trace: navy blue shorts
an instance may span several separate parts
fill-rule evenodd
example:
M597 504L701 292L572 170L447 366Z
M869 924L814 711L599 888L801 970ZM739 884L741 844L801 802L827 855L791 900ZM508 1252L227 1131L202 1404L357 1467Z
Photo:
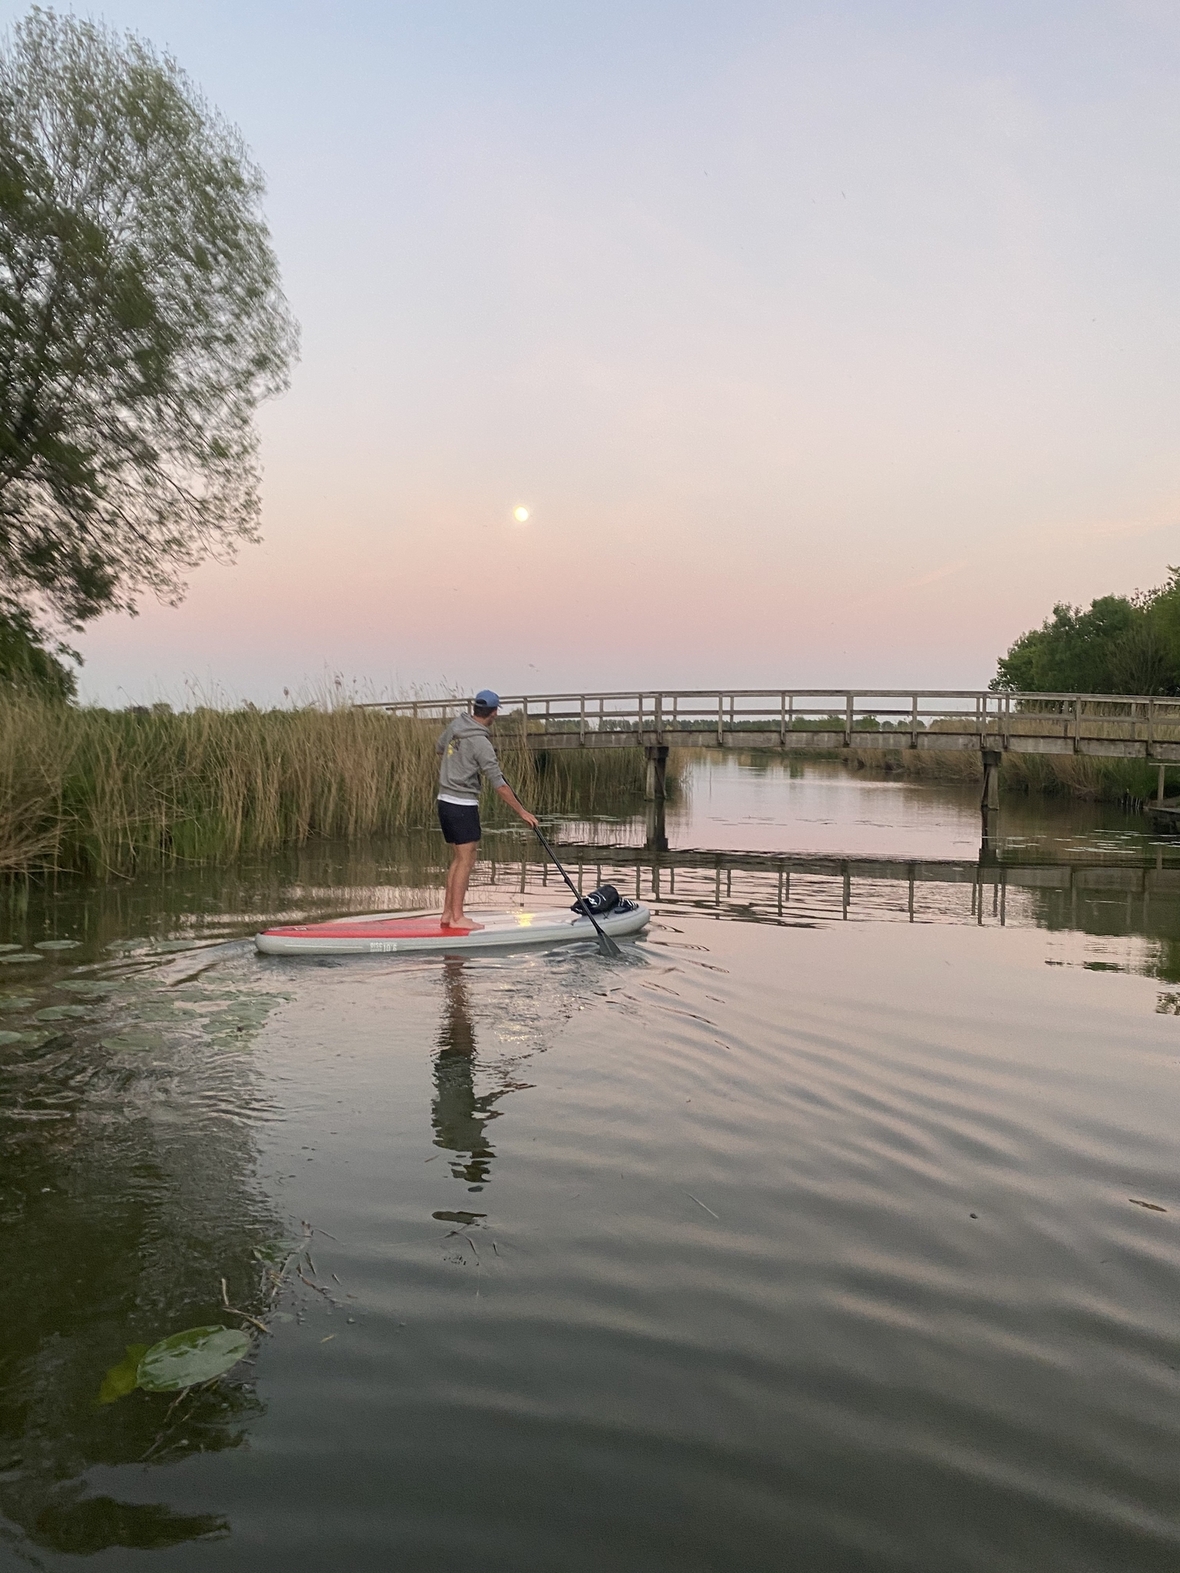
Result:
M446 842L453 845L476 843L481 840L481 829L478 805L474 804L459 804L438 800L437 807L440 825Z

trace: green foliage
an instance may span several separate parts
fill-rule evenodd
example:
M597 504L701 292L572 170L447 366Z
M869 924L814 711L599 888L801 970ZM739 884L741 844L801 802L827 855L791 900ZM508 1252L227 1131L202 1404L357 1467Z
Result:
M136 1375L137 1385L146 1391L161 1392L176 1391L218 1378L237 1364L250 1348L251 1338L241 1331L217 1325L191 1328L162 1340L147 1350L139 1361Z
M1059 602L1041 628L1024 633L1000 660L992 690L1020 692L1162 695L1180 694L1180 570L1170 569L1170 580L1161 588L1127 597L1111 595L1093 600L1088 612Z
M75 627L109 609L133 610L137 591L179 598L183 574L211 551L230 553L239 539L255 540L259 501L254 411L259 401L284 389L297 342L260 205L264 185L236 130L213 111L175 62L133 36L121 37L98 24L33 8L0 49L0 583L9 597Z
M142 1343L126 1345L125 1358L106 1372L99 1391L97 1402L103 1405L110 1404L125 1396L138 1386L138 1370L140 1361L147 1353L150 1346Z
M0 684L34 691L52 699L68 700L76 696L76 676L43 641L27 610L15 602L5 605L0 601ZM71 653L59 646L59 654Z
M170 1336L150 1346L140 1343L126 1346L125 1358L106 1372L96 1401L103 1405L113 1403L138 1388L148 1392L175 1392L216 1379L232 1369L249 1350L251 1341L248 1335L238 1330L216 1325L195 1327Z

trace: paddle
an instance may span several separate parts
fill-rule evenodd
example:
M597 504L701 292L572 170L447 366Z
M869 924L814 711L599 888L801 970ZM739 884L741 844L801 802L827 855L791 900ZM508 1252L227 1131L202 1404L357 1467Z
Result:
M534 826L535 831L542 845L578 903L582 899L567 872L558 859L552 847L538 826ZM622 953L617 945L604 931L593 914L587 911L583 914L589 918L595 929L602 954L609 957L620 957Z

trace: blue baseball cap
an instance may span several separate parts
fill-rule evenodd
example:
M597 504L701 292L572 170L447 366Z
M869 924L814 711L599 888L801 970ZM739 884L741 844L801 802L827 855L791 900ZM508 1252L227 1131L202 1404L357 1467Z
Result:
M500 696L490 689L485 689L478 692L475 696L475 704L490 710L498 709L500 705Z

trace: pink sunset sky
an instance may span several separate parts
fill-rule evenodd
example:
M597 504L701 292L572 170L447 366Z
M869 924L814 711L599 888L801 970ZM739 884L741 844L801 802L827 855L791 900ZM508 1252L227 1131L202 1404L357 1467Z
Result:
M1144 3L528 4L188 4L113 0L100 15L169 49L242 131L269 178L268 214L304 346L290 394L262 411L265 543L194 574L185 605L100 620L81 637L83 696L115 705L194 693L279 703L337 672L374 694L490 684L505 692L632 686L980 686L994 674L996 656L1054 603L1158 584L1180 556L1177 288L1180 10Z

